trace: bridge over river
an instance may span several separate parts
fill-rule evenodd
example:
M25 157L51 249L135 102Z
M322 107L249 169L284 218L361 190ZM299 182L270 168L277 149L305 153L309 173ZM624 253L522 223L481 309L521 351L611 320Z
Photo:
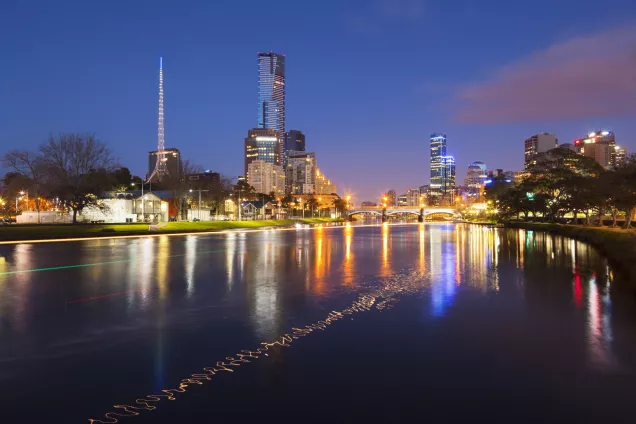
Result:
M398 206L396 207L357 207L347 212L347 218L350 219L355 215L360 214L373 214L381 216L383 221L387 220L389 216L402 215L416 215L420 221L437 217L453 217L456 212L455 208L446 206L447 207L436 207L432 206L428 207L402 206Z

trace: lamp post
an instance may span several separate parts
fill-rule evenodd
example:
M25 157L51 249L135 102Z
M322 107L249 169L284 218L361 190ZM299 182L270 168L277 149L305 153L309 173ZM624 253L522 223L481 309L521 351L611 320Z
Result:
M30 210L29 209L28 196L28 190L24 190L19 192L19 194L22 196L26 196L26 211Z
M238 212L238 216L237 220L240 221L241 221L241 208L240 201L241 203L240 195L241 191L239 189L239 195L236 199L236 201ZM229 196L234 197L234 196L231 192Z
M199 220L200 220L200 216L201 198L201 192L207 192L210 190L203 190L200 188L198 188L198 198L197 211L198 211L197 215ZM193 189L189 189L189 192L192 193L193 191Z
M144 184L146 184L142 181L140 185L141 185L141 191L142 211L142 222L145 222L145 208L144 189ZM134 187L137 184L135 183L130 183L132 184L130 185Z

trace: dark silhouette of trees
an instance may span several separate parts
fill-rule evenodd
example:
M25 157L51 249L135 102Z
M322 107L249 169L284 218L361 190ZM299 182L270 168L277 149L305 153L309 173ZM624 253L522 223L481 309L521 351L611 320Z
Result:
M73 223L77 223L77 214L88 206L102 207L98 201L98 195L113 188L114 184L113 172L115 168L115 162L110 150L106 144L96 139L94 134L61 134L57 137L51 136L47 142L40 147L41 156L40 160L43 165L50 193L58 197L62 203L73 211Z

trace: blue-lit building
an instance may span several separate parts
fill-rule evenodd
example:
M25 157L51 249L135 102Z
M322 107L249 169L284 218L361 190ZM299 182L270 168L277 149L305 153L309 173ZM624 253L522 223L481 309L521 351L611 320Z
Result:
M485 193L497 186L503 185L511 187L514 183L514 176L509 173L505 173L502 168L496 170L488 172L487 177L484 181L484 189Z
M285 57L280 54L270 52L266 53L258 53L258 70L259 74L258 85L258 117L257 128L270 129L277 131L281 138L285 132Z
M434 191L437 190L441 190L443 183L443 174L444 174L442 161L442 157L446 156L446 134L438 134L436 133L431 135L430 142L430 189Z
M453 204L456 183L455 179L455 160L453 156L447 155L446 142L446 135L436 133L431 135L430 142L430 183L428 195L428 200L429 204Z

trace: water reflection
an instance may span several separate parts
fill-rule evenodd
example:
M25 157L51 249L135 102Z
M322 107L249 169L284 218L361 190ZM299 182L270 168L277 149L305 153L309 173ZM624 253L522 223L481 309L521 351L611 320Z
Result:
M389 253L390 231L389 224L385 222L382 226L382 266L380 276L387 276L390 270L389 267Z
M207 330L231 325L243 339L272 340L289 330L290 324L306 314L315 317L342 300L339 296L358 296L361 286L365 291L403 270L416 271L423 291L415 302L421 309L422 319L437 323L456 320L481 320L472 309L464 313L465 297L492 299L492 304L511 306L508 310L525 311L524 320L543 320L553 308L575 317L563 325L586 346L580 349L592 366L605 367L618 363L613 350L620 333L613 310L613 273L607 262L586 244L547 234L473 226L424 223L406 226L389 225L293 231L241 232L211 236L164 237L55 245L17 245L0 249L0 362L45 352L51 345L71 342L99 329L106 341L122 326L134 334L129 343L142 351L155 388L170 386L171 358L184 347L176 345L170 332L199 331L198 337L208 337ZM87 300L65 311L59 306L61 298ZM99 357L100 346L97 341L86 350ZM500 315L497 322L506 323L507 316Z
M196 265L197 255L197 244L198 236L187 236L186 239L185 267L185 275L187 287L187 296L191 297L195 289L195 280L194 278ZM228 249L230 247L228 244Z

